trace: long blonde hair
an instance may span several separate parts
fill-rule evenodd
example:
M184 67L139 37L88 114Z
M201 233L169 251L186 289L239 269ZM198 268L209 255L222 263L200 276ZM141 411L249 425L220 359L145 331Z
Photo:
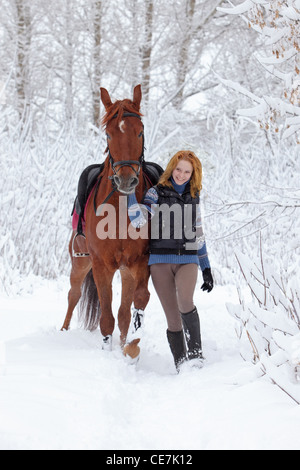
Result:
M190 189L191 195L194 199L201 190L202 188L202 165L200 161L196 155L191 151L181 150L174 155L169 162L166 169L160 178L159 183L163 186L173 187L170 179L173 172L181 159L189 162L193 165L193 170L190 182Z

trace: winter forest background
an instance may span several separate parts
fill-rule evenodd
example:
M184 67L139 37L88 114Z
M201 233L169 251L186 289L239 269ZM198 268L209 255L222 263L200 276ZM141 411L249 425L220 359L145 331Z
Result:
M20 287L16 279L31 275L53 278L69 273L68 244L70 234L71 212L79 175L86 165L104 160L105 137L99 125L103 110L99 100L99 86L107 88L114 100L130 97L134 86L141 82L143 92L142 111L144 115L146 157L163 165L180 148L191 148L203 162L204 176L202 199L205 233L215 279L218 284L248 284L253 295L253 303L246 305L241 295L240 305L227 307L240 324L238 335L248 337L254 358L266 372L276 365L288 364L290 374L300 363L299 329L300 205L300 31L300 1L226 0L69 0L1 0L0 35L0 165L2 180L0 191L0 286L7 294L19 293Z

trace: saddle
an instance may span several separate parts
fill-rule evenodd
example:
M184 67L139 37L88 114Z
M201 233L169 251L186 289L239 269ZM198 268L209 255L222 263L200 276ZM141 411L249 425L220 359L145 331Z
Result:
M76 230L78 235L83 235L85 227L85 209L88 201L95 186L99 187L101 180L101 176L104 166L104 162L99 164L93 164L87 167L82 173L79 179L77 193L74 203L72 212L73 220L72 222L73 230ZM149 188L157 184L161 175L165 172L161 166L154 162L143 162L142 164L142 171L146 187L143 197L144 197Z
M149 179L150 183L150 187L151 187L157 184L161 176L164 172L163 168L158 164L154 162L148 162L144 161L142 166L142 170L145 177ZM146 191L150 188L148 187L147 187Z

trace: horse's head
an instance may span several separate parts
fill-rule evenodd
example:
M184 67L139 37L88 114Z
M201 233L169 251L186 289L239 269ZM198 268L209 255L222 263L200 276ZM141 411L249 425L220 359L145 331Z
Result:
M143 124L141 120L140 106L142 94L140 84L134 88L133 101L127 99L113 103L112 102L108 92L105 88L101 88L101 99L106 111L105 115L102 122L106 129L109 157L113 173L112 178L118 190L125 194L133 193L139 182L139 177L144 154L144 145Z

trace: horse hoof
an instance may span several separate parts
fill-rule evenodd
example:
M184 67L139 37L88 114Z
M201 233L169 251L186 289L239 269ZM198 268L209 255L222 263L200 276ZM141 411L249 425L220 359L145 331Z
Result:
M102 350L109 351L113 350L112 349L112 335L108 335L104 337L103 336L102 345Z
M123 353L127 360L131 364L135 364L138 362L140 354L140 348L138 345L138 344L140 341L140 339L135 339L137 340L134 340L128 344L126 344L124 348Z
M130 366L134 366L138 363L140 356L139 354L136 358L133 358L128 355L126 355L125 358L125 363L129 365Z

